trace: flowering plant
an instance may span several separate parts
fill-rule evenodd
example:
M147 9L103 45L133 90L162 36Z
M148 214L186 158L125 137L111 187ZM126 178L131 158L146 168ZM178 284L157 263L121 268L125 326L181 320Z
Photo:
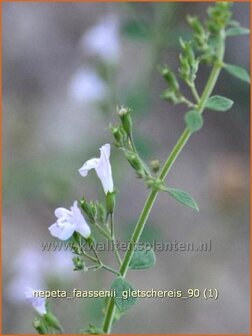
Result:
M122 150L126 159L135 172L138 178L142 179L150 191L133 231L128 249L123 257L117 247L116 241L114 216L116 201L116 190L114 186L110 161L110 144L105 144L100 149L100 157L91 159L85 162L79 170L81 176L86 177L91 169L94 169L102 184L105 196L103 202L95 202L89 201L85 198L75 201L70 210L59 208L55 210L56 222L48 228L51 235L61 240L72 242L74 270L79 271L93 269L97 271L103 269L113 273L115 277L110 287L117 295L108 300L105 310L103 325L99 326L89 325L85 332L92 334L110 333L114 323L120 319L126 311L136 303L136 297L128 295L127 299L121 297L124 291L132 292L134 287L125 279L129 269L137 270L151 268L155 263L156 258L153 250L138 249L138 243L153 206L159 193L165 192L181 204L199 212L198 204L189 193L166 185L165 180L177 158L192 135L203 127L203 114L204 110L226 111L232 107L233 101L228 98L212 94L221 71L223 69L232 75L246 82L250 83L250 78L246 70L238 66L229 64L224 61L225 47L226 38L249 33L246 28L240 27L239 23L231 20L232 15L231 4L226 2L218 2L213 7L209 7L207 20L203 23L195 16L188 16L188 22L192 29L193 36L190 41L180 40L181 50L178 73L181 81L188 86L192 94L192 99L187 98L182 91L180 82L177 75L166 65L158 67L160 72L167 84L167 88L162 95L165 100L173 104L182 104L186 106L186 111L184 119L186 127L161 169L159 161L155 161L149 166L142 158L135 145L133 131L132 112L130 108L122 106L117 108L120 123L111 127L115 147ZM29 301L38 313L34 326L38 332L44 334L50 331L57 332L62 332L62 328L59 322L49 310L47 301L32 297L30 288L26 294ZM113 244L115 256L118 264L118 270L105 264L95 248L95 234L93 228L97 229L103 236L107 240ZM204 63L212 69L203 91L199 92L196 86L196 80L199 67ZM82 248L83 242L89 245L91 254ZM89 41L95 33L92 31L89 37ZM99 48L99 44L94 44L94 48Z

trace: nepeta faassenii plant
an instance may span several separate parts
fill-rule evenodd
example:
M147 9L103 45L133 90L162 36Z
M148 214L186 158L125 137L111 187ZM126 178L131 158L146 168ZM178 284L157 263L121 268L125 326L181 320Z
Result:
M155 255L153 250L145 250L136 248L147 220L159 192L166 192L177 201L186 206L199 211L198 206L192 197L186 192L166 186L165 179L179 155L193 133L199 130L203 125L203 110L226 111L233 105L233 100L217 95L212 95L217 80L222 69L244 81L250 83L250 78L246 70L238 66L225 63L224 59L225 45L226 38L249 33L248 29L241 27L238 22L232 20L231 4L226 2L218 2L212 7L208 7L208 19L203 23L195 16L188 16L188 22L193 32L192 40L188 41L180 40L182 51L179 57L180 66L178 70L178 75L191 90L193 99L188 99L181 91L177 75L166 66L158 67L168 86L162 96L166 100L174 104L185 104L187 108L185 115L185 128L161 169L158 161L153 161L150 167L142 160L135 146L133 136L133 126L130 109L125 107L117 108L121 124L111 127L116 147L122 150L127 160L136 173L146 184L150 191L131 237L129 246L122 259L116 244L114 216L116 196L110 162L110 145L106 144L100 148L100 157L91 159L85 162L78 172L83 176L87 176L89 170L94 169L103 186L105 197L105 206L100 202L93 202L83 199L74 202L70 210L62 208L55 209L56 223L49 227L50 234L59 239L72 242L74 270L98 270L103 269L116 274L110 288L116 291L116 297L109 298L105 308L103 325L98 327L90 324L84 332L92 334L109 334L113 325L136 301L135 297L122 298L122 291L133 291L132 287L125 279L128 271L149 268L155 264ZM63 329L57 319L50 311L45 299L34 297L30 288L26 293L27 298L37 312L37 317L32 324L40 334L53 333L62 333ZM113 244L115 256L118 264L118 270L104 263L95 248L95 239L90 227L96 228L104 238ZM203 63L207 64L211 69L209 77L201 94L197 89L195 82L199 67ZM85 243L89 245L89 253L82 248Z

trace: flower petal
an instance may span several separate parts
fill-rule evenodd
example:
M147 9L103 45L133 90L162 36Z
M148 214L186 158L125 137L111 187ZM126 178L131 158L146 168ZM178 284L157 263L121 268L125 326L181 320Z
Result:
M73 219L75 226L75 231L79 232L84 238L88 238L90 236L91 232L90 228L80 210L77 205L77 201L76 200L71 208L71 210L74 216L73 215Z
M99 159L95 158L94 158L92 159L91 159L85 162L81 168L79 170L80 175L85 176L83 177L87 176L89 170L94 169L96 169L98 165Z
M80 233L84 238L88 238L90 236L91 232L91 230L87 223L83 223L77 227L76 228L76 232Z
M98 165L96 169L97 174L102 183L105 194L109 191L110 192L112 192L114 187L113 184L112 172L110 163L109 159L110 155L110 144L106 144L100 148L101 155L99 161Z
M47 313L46 308L46 302L45 298L38 297L37 299L36 297L36 301L33 301L32 305L35 310L41 315L45 315Z
M69 239L73 234L75 230L75 226L69 223L67 223L64 225L58 225L57 222L56 223L50 226L49 229L51 235L59 239L64 241L65 240Z
M110 156L110 151L111 147L110 144L107 144L103 145L100 149L100 151L104 153L107 157L109 160Z
M64 216L71 215L71 212L68 210L62 207L60 207L56 209L54 213L57 218L63 217Z
M39 297L35 297L34 294L34 290L30 287L28 287L25 291L25 295L26 299L41 316L47 313L46 308L46 302L45 298Z

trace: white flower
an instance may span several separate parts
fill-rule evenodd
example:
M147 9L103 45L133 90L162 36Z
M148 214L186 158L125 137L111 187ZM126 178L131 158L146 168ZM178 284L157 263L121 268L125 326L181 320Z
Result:
M95 70L86 68L82 68L77 71L73 76L70 81L69 88L69 93L72 98L78 102L95 103L93 102L101 101L105 99L108 93L108 88L106 84L98 75Z
M49 227L49 230L52 236L56 237L61 240L67 240L72 236L75 231L81 234L83 237L88 238L91 233L90 229L77 205L77 201L76 200L70 210L63 208L57 208L55 211L55 215L58 219L54 224Z
M112 172L110 162L109 160L110 156L110 144L104 144L100 149L100 158L93 158L85 162L81 168L79 170L80 175L85 176L83 177L87 176L89 170L94 169L95 169L97 175L101 181L105 194L109 192L113 192L114 187L113 184Z
M42 316L47 313L46 308L46 302L45 298L34 296L34 289L33 289L30 287L28 287L25 292L25 296L27 301L29 302L38 313L38 314Z
M118 19L113 16L108 16L99 20L98 23L86 31L80 41L80 45L83 51L88 53L92 55L96 55L101 58L104 62L109 63L116 63L120 55L120 45L119 28Z

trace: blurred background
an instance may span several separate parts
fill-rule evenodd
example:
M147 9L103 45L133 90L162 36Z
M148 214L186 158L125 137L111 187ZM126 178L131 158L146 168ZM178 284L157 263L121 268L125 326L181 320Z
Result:
M114 276L106 271L82 273L72 271L71 253L42 252L41 242L55 241L49 234L48 226L55 222L54 209L59 206L70 207L73 201L84 196L91 200L103 200L103 191L93 172L85 180L77 173L85 160L99 155L99 146L112 141L108 124L116 121L116 105L126 104L133 109L136 145L145 160L160 159L163 163L184 128L184 106L174 106L162 100L160 95L166 86L155 66L166 63L176 71L178 64L178 36L191 37L185 18L188 13L204 18L209 4L203 3L40 3L12 2L3 4L3 268L3 334L33 333L32 323L34 312L24 299L23 291L27 285L48 289L97 289L109 287ZM117 333L249 333L249 102L249 86L223 72L214 92L234 100L234 105L228 113L205 112L204 129L193 136L171 172L167 181L169 186L186 190L197 200L200 208L199 214L182 206L163 194L158 197L141 240L174 241L199 243L211 239L212 247L210 252L157 252L157 262L154 269L129 272L128 279L136 289L158 289L219 288L219 300L140 299L112 330ZM129 239L148 192L142 181L137 179L119 150L113 147L111 156L114 180L118 194L116 216L116 231L121 242ZM67 333L77 333L90 323L100 325L104 299L75 300L53 299L51 305L55 315L59 317ZM233 37L227 41L226 62L249 68L249 36ZM238 3L233 5L234 17L245 27L249 27L249 3ZM201 91L209 73L208 67L201 67L196 83ZM113 263L113 256L107 255L104 259Z

